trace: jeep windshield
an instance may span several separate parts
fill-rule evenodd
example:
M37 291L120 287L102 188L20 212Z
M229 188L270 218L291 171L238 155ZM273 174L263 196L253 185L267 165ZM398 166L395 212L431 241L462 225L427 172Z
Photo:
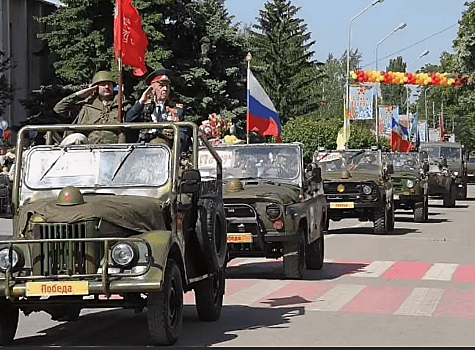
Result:
M315 153L314 161L319 163L322 169L323 173L333 173L340 172L344 170L372 172L380 172L381 168L381 161L378 153L370 150L349 150L345 151L327 151Z
M456 161L460 161L461 157L461 148L459 147L454 147L438 146L432 145L434 146L423 146L423 150L427 151L429 155L432 159L444 158L448 160Z
M29 189L36 190L61 188L65 186L75 186L79 188L137 187L160 187L167 183L170 173L169 163L170 153L167 147L138 145L100 146L91 147L77 146L60 147L50 146L37 146L28 151L25 155L25 163L24 183Z
M418 171L420 165L419 161L419 157L417 153L392 153L388 154L388 159L392 162L395 172L410 171Z
M275 181L293 182L298 183L300 179L301 156L299 147L294 145L260 144L254 144L250 145L215 146L215 149L221 158L223 163L223 179L233 178L246 179L261 179ZM200 149L199 156L199 168L203 177L215 176L216 166L215 161L207 150Z

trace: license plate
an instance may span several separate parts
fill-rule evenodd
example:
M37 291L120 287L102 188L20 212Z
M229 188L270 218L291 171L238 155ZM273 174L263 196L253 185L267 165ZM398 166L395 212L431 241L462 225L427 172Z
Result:
M67 282L28 282L26 285L26 296L47 296L70 295L89 295L88 282L86 281L69 281Z
M250 233L245 233L241 234L227 234L227 243L252 243L252 234Z
M394 194L393 197L394 200L399 200L400 198L399 194Z
M353 209L354 207L354 203L352 202L343 202L339 203L330 203L330 208L333 209L346 209L348 208Z

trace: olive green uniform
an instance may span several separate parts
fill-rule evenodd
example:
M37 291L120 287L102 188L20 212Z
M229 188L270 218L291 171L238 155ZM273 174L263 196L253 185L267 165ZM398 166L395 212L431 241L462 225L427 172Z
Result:
M90 97L85 99L80 98L74 93L64 98L55 105L54 111L60 115L67 116L70 111L80 109L77 119L77 124L118 124L119 122L117 118L118 114L118 95L116 95L112 101L107 101L105 105L97 96ZM115 132L109 131L91 131L88 136L89 143L118 143L118 136ZM126 106L123 113L124 115L129 106L124 101L123 105Z

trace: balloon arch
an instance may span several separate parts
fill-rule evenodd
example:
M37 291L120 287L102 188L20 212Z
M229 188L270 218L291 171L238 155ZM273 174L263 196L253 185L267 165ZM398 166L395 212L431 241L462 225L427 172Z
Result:
M463 76L456 73L441 73L437 72L421 73L373 71L356 70L349 73L354 82L363 83L367 82L376 83L381 83L394 85L398 84L413 85L444 86L452 86L456 87L470 83L472 79L468 76Z

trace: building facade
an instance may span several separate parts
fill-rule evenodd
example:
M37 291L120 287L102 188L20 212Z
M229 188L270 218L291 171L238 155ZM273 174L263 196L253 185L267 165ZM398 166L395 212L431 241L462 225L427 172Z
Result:
M0 116L0 120L5 120L13 130L13 141L16 136L14 128L27 118L29 112L23 108L20 101L27 98L33 90L38 89L52 72L52 56L44 56L45 46L41 40L37 38L37 33L41 32L42 26L34 18L44 16L56 10L58 1L54 0L0 0L0 49L4 54L4 58L11 57L15 67L5 72L8 82L14 87L14 101L6 109L4 114Z

